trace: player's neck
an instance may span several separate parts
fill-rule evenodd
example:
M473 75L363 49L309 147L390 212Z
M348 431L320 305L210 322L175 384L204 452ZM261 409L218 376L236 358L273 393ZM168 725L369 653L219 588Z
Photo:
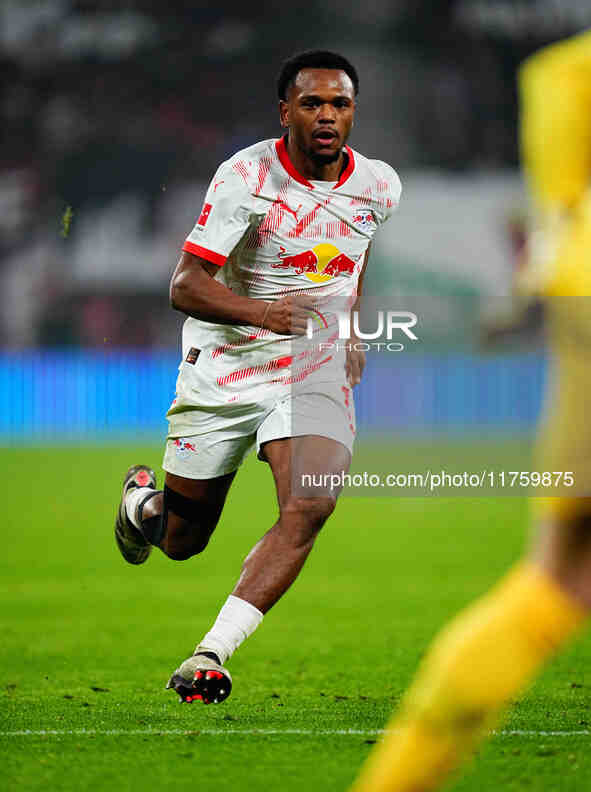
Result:
M292 164L301 176L308 180L317 181L328 181L333 182L338 180L348 161L348 156L341 150L338 159L331 163L327 164L319 164L315 162L296 146L288 135L287 142L287 152Z

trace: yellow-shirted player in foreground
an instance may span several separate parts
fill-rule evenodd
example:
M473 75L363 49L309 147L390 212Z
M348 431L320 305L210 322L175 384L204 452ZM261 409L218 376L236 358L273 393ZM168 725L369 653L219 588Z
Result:
M584 624L591 610L591 496L591 423L585 413L591 387L591 31L544 49L526 62L519 75L522 107L522 155L536 212L535 231L520 286L545 298L553 363L547 409L540 436L538 470L573 471L576 486L552 492L558 496L533 501L537 536L529 552L488 594L461 613L436 638L385 737L364 766L352 792L422 792L438 788L495 724L502 708Z

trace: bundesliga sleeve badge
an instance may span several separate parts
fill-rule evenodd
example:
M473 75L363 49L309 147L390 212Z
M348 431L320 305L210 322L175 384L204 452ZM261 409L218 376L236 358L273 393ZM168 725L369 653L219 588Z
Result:
M205 226L209 217L210 213L212 209L212 204L206 203L203 206L202 211L196 223L201 226Z

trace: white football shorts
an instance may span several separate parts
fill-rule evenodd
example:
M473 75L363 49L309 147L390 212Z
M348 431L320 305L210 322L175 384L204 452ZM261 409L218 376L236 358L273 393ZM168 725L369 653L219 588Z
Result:
M177 385L177 397L167 415L169 429L163 463L163 470L188 479L210 479L235 471L255 446L259 454L262 445L270 440L308 435L318 435L338 441L352 453L355 431L355 416L352 389L344 382L309 382L281 388L256 389L257 401L252 400L252 392L244 391L233 401L223 403L205 386L196 390L184 376L182 367Z

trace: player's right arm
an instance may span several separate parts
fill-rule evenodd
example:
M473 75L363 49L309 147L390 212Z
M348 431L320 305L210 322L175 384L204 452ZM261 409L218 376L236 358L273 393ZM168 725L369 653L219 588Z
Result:
M188 315L202 320L221 324L248 325L265 328L284 335L305 334L307 327L308 309L312 307L313 301L305 297L286 297L273 302L262 301L238 295L213 278L219 266L207 260L184 251L172 276L170 287L170 298L172 307Z
M257 300L236 294L213 277L248 231L253 208L251 194L243 178L227 162L218 169L209 187L201 213L192 231L185 241L181 258L172 277L170 288L170 298L172 307L192 317L215 323L263 327L279 334L304 334L307 326L307 308L311 307L311 300L304 297L287 297L271 302Z

